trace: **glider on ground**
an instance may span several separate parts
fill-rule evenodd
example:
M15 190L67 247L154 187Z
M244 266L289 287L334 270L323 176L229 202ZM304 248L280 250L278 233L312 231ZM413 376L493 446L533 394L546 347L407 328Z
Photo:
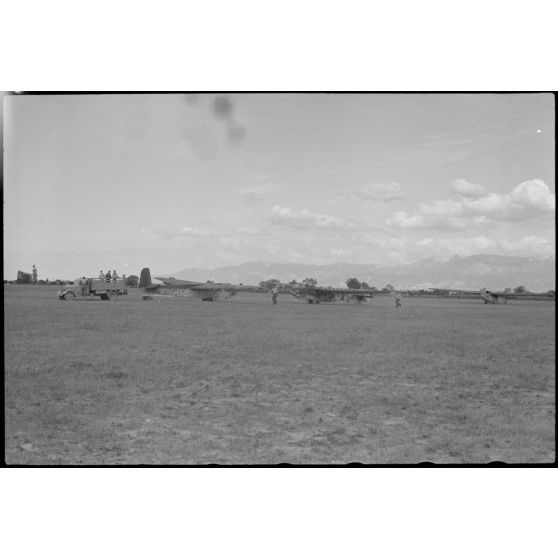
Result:
M340 288L322 287L315 285L297 283L295 284L281 284L279 288L280 293L290 294L299 299L307 301L308 304L318 304L321 302L333 302L341 299L345 297L351 297L351 299L359 303L364 302L368 299L372 298L377 295L387 294L379 291L367 289L350 289Z
M466 294L473 295L479 295L485 304L506 304L508 299L519 299L548 300L552 298L548 293L533 293L527 292L523 293L501 292L490 291L485 288L483 288L478 291L470 291L454 289L447 289L448 293Z
M155 277L163 284L152 284L149 268L143 268L141 275L139 287L144 289L147 295L152 294L158 294L166 290L180 290L185 289L191 292L195 296L204 301L222 301L230 298L240 292L267 292L266 290L256 286L238 285L227 283L200 282L183 280L172 278Z

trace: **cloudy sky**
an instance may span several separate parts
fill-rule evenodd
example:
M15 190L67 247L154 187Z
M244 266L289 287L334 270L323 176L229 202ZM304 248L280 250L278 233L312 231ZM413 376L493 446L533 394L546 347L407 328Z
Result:
M259 94L255 95L158 95L4 96L4 277L10 278L36 264L41 278L66 278L97 273L108 268L131 274L146 266L161 274L189 267L214 267L251 261L325 263L405 263L431 257L443 258L454 255L493 254L547 257L555 254L554 98L549 94L485 95L390 95Z

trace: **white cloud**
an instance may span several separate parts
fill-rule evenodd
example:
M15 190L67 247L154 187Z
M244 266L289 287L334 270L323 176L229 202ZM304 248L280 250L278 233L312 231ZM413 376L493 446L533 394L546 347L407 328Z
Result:
M386 223L390 225L404 229L411 228L420 228L425 226L425 218L421 215L411 215L404 211L396 211L391 217L386 219Z
M186 226L178 231L173 231L166 229L165 230L161 229L156 230L155 233L158 236L170 240L177 238L184 237L205 237L210 236L203 233L196 229L191 227Z
M525 220L543 214L549 214L555 210L555 194L551 193L549 188L542 180L531 180L520 184L507 194L488 193L475 199L464 199L459 201L449 200L438 200L428 204L419 204L424 214L442 215L483 215L498 220L508 221Z
M469 226L469 222L465 219L453 216L437 215L432 215L410 214L404 211L397 211L391 217L386 219L386 223L390 226L402 229L424 229L447 230L464 229ZM479 218L474 220L479 222L477 223L482 225L482 219Z
M509 196L512 202L536 210L543 212L551 212L555 211L555 194L551 193L549 187L541 180L531 180L520 184L513 190Z
M459 228L476 225L485 225L492 221L515 222L550 216L555 212L555 195L542 180L535 179L521 183L510 192L506 194L500 194L488 192L482 195L471 196L473 192L480 194L479 186L466 183L472 187L461 185L462 189L469 191L469 198L462 194L462 200L437 200L427 203L419 203L420 213L413 215L400 211L396 212L385 221L390 225L400 228L429 228L436 229Z
M555 243L545 238L539 237L535 235L530 235L522 238L518 241L515 242L501 241L500 244L503 249L511 253L525 255L532 255L534 254L547 257L555 255Z
M258 203L264 201L267 195L277 189L275 185L269 182L263 182L265 183L255 184L240 188L238 191L240 194L243 201L249 203Z
M486 190L483 186L472 183L464 179L457 179L452 183L451 187L452 191L457 193L464 197L471 198L475 198L480 197L486 194Z
M356 224L351 222L334 216L316 213L311 212L305 209L298 212L285 207L275 205L272 209L271 218L271 224L291 228L305 230L346 230L358 228Z
M234 233L236 234L248 236L264 236L268 234L268 231L264 229L256 228L242 227L241 227L234 229Z
M338 258L347 256L350 253L347 250L339 248L330 248L329 251L330 254L335 257Z
M238 239L231 237L222 237L218 240L223 247L228 248L236 249L240 247L240 242Z
M243 201L249 203L256 203L264 201L264 196L260 193L252 191L247 191L249 192L243 192L241 196Z
M507 255L522 256L532 256L534 255L548 257L555 255L555 245L551 240L533 235L525 236L518 240L514 241L500 240L480 235L480 236L465 238L450 238L428 237L416 242L416 247L425 248L431 253L453 255L468 256L481 253L487 254L496 253L502 253Z
M336 197L340 200L348 199L358 201L376 201L389 202L398 200L402 200L405 196L400 185L394 182L393 183L375 184L368 185L356 190L341 193Z
M469 238L438 238L428 237L417 242L416 245L420 247L425 247L437 253L445 253L454 254L462 256L467 256L492 250L497 247L497 242L485 236L480 236Z

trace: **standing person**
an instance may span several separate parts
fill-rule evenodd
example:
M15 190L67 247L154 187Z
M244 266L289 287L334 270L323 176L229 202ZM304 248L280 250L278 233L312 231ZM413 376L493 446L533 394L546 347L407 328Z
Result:
M79 286L80 284L82 288L82 296L85 296L89 293L87 292L88 286L88 281L86 277L84 276L83 275L79 282Z
M113 270L112 277L113 282L115 282L116 283L118 278L116 270Z
M401 297L400 293L395 293L395 297L396 309L400 308L401 306Z
M272 295L272 300L274 305L278 304L277 303L278 291L278 286L276 285L275 284L271 291Z
M101 270L99 274L99 279L101 279L101 280L105 278L105 276L102 270Z
M105 280L108 282L112 281L111 280L111 274L110 270L108 271L107 272L105 276Z

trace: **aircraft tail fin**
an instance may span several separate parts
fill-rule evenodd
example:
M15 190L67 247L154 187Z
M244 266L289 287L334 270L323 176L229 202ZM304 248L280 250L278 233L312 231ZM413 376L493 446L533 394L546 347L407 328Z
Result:
M144 288L149 287L152 283L150 272L150 269L146 267L141 270L139 285L139 288Z

